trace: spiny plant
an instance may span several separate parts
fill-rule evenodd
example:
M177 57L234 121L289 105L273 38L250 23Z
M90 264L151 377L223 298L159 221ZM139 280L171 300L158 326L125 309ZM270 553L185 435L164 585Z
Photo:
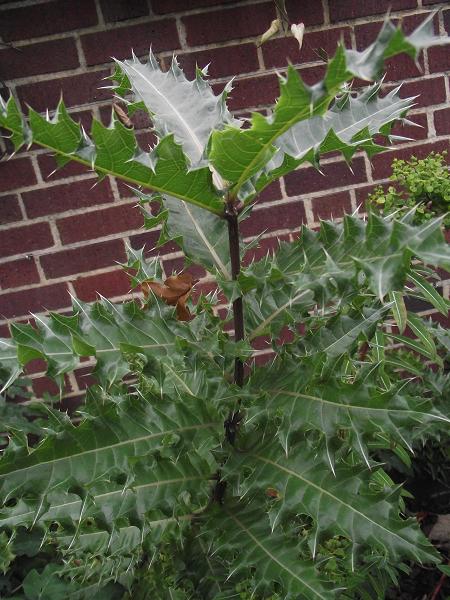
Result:
M404 489L389 478L379 459L382 450L407 461L414 442L439 435L449 426L448 409L440 393L449 382L443 371L442 348L449 345L448 332L407 311L405 297L420 297L447 317L449 305L432 284L435 266L450 270L450 254L437 219L415 227L412 213L395 218L345 216L342 223L324 221L317 232L303 228L296 242L280 244L277 251L245 266L240 258L251 249L240 240L239 229L260 190L306 161L317 167L324 152L340 152L349 163L358 150L372 156L386 148L374 139L392 141L392 123L404 118L414 99L400 99L398 88L381 97L379 80L386 59L404 52L416 60L421 49L448 41L432 34L432 15L408 37L387 18L375 42L361 53L339 44L322 80L309 87L291 65L280 79L280 95L270 117L255 112L246 127L227 110L228 87L216 97L200 69L190 82L173 59L170 70L162 73L153 54L145 65L136 58L116 62L115 93L124 99L129 114L114 115L108 128L94 120L89 135L69 115L61 100L53 117L30 110L25 118L13 96L0 105L0 126L7 130L16 149L34 143L54 151L59 167L74 159L103 177L110 174L135 186L149 227L161 227L161 241L175 239L189 261L202 265L216 281L218 293L202 296L189 310L189 297L194 281L187 272L164 278L157 261L145 259L143 250L130 250L126 267L145 292L145 300L114 304L104 298L90 305L75 299L73 315L34 316L36 324L11 324L11 338L0 341L0 358L8 389L31 359L45 359L48 375L59 382L87 356L94 360L97 383L90 388L76 420L45 404L46 417L39 442L5 419L10 438L0 463L2 597L17 598L170 598L351 598L380 598L408 561L439 562L439 556L406 511ZM159 141L148 151L139 147L128 117L136 110L147 110ZM263 338L276 355L272 362L261 367L252 362L252 343ZM353 90L350 83L356 78L373 83ZM161 208L153 217L146 208L156 201ZM216 316L220 305L228 311L224 319ZM284 345L279 341L288 331L291 338ZM407 347L412 354L399 353L398 347Z
M450 219L448 212L450 205L450 173L446 161L447 151L440 153L432 152L422 160L413 155L409 161L394 159L392 166L392 174L390 178L394 185L390 185L385 191L382 186L378 186L368 198L368 202L374 210L384 215L393 213L404 214L412 208L415 208L414 223L422 223L437 216L444 215L444 226L448 228L450 224Z

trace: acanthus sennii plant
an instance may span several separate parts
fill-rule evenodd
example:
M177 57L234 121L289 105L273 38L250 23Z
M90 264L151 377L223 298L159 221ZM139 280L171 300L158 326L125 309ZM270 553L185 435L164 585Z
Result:
M295 243L282 243L275 253L244 267L240 261L247 248L239 238L239 224L248 217L260 190L306 161L318 167L322 154L339 151L349 163L358 150L371 156L386 149L373 138L391 140L392 123L404 118L414 99L400 97L398 89L380 96L380 77L386 59L403 52L416 59L421 49L448 41L432 34L432 15L408 37L387 18L375 42L361 53L339 44L322 80L309 87L292 66L280 80L280 96L270 117L254 113L247 128L226 109L228 87L216 97L199 69L193 81L187 80L174 59L168 72L162 72L153 54L145 65L136 58L117 62L115 93L124 98L129 112L148 110L159 142L148 152L139 147L127 117L114 115L108 128L94 120L89 135L69 116L62 100L52 118L30 110L25 118L13 96L0 104L0 126L8 131L16 149L34 143L53 151L60 166L74 159L103 176L112 175L133 185L146 213L147 227L161 227L161 241L175 238L188 260L201 265L213 276L230 309L225 320L216 315L218 295L203 296L189 308L192 279L187 272L164 277L157 262L145 260L143 252L130 250L127 268L145 292L144 302L112 303L104 299L89 305L74 299L73 315L36 316L36 325L12 323L10 339L0 340L0 358L6 391L32 358L46 360L49 375L59 382L86 357L94 358L97 383L89 389L76 423L49 404L29 405L39 415L31 432L21 428L22 413L3 423L10 435L0 463L0 555L2 598L154 598L232 598L248 592L259 598L381 598L408 561L439 563L439 556L405 508L403 486L394 483L383 468L379 455L391 452L407 463L414 444L447 433L449 376L443 371L443 357L450 349L449 332L406 310L405 296L419 296L447 317L449 305L432 284L435 267L450 269L450 251L443 238L440 219L414 226L412 212L396 218L346 216L341 223L324 221L317 232L304 228ZM259 368L250 360L253 340L266 335L277 354L271 363ZM287 326L292 339L282 346L276 341ZM162 207L155 217L145 210L155 199ZM354 78L373 83L353 91L351 83Z

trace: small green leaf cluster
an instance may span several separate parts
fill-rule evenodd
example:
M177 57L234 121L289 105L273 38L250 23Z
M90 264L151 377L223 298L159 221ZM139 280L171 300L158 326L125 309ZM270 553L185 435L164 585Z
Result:
M437 216L444 216L443 222L446 227L450 227L450 218L448 214L450 207L450 173L446 161L447 151L440 153L431 152L425 159L419 159L413 156L407 161L394 158L392 165L392 174L390 178L396 185L391 185L385 190L382 186L378 186L368 198L368 203L370 207L384 215L395 213L402 214L410 210L414 210L414 223L423 223Z
M438 563L440 557L406 509L407 492L390 478L379 458L382 453L408 464L415 444L444 435L450 422L447 394L450 378L444 362L450 347L449 332L408 311L410 299L420 299L448 318L449 303L441 294L434 275L438 268L450 270L450 249L444 238L441 218L415 224L413 214L384 217L371 212L366 220L348 214L341 222L323 221L316 232L303 227L298 238L256 261L247 260L248 246L240 239L239 226L251 213L253 199L267 184L307 161L318 168L322 154L339 151L349 163L356 151L364 150L371 156L385 149L375 139L390 141L393 122L403 119L413 99L401 99L397 90L380 97L380 74L387 59L403 52L416 59L421 49L446 41L434 35L432 14L408 37L388 18L373 45L361 52L338 45L321 81L308 86L292 66L280 80L280 96L270 116L253 113L247 129L227 111L228 86L217 97L200 69L190 82L174 60L164 73L152 53L144 65L136 57L116 64L117 95L123 96L131 117L136 108L147 110L158 142L153 149L141 149L132 128L113 115L109 128L94 120L89 135L68 114L62 101L51 118L30 110L26 118L13 98L0 101L0 126L9 131L16 149L32 142L55 151L60 166L72 160L135 185L143 209L158 201L158 215L145 214L147 227L160 227L160 244L173 239L183 250L187 263L202 265L217 288L179 316L178 304L189 302L191 275L163 274L158 260L147 260L144 250L129 250L126 270L132 273L132 285L142 285L144 298L115 304L104 298L90 304L74 299L72 314L36 315L34 324L12 323L9 338L0 340L2 393L15 383L31 360L45 360L48 375L62 387L65 376L89 360L95 380L75 416L31 398L23 412L3 410L7 442L0 459L0 568L0 594L7 600L63 599L222 600L228 598L285 600L380 599L407 562ZM270 364L258 365L258 345L275 354ZM355 77L372 83L354 92L350 84Z

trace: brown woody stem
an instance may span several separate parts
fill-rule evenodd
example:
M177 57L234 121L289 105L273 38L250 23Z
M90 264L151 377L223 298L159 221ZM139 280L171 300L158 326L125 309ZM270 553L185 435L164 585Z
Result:
M241 265L240 260L239 233L238 213L233 202L228 202L225 215L228 223L229 245L232 275L232 279L236 280L240 272ZM242 296L233 300L233 310L235 341L237 342L244 339L244 326L243 303ZM238 386L242 387L244 382L244 367L242 362L239 358L235 358L234 381Z

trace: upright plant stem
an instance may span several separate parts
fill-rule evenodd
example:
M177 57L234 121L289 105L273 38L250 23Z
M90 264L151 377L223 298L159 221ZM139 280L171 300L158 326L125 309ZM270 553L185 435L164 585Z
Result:
M232 279L236 280L240 272L241 265L240 260L239 235L239 229L238 214L233 203L227 202L226 216L228 223L229 245L232 275ZM236 342L240 341L244 339L244 327L243 304L242 296L233 300L233 313L235 337ZM242 362L239 358L235 358L234 381L238 386L242 387L244 382L244 367Z

